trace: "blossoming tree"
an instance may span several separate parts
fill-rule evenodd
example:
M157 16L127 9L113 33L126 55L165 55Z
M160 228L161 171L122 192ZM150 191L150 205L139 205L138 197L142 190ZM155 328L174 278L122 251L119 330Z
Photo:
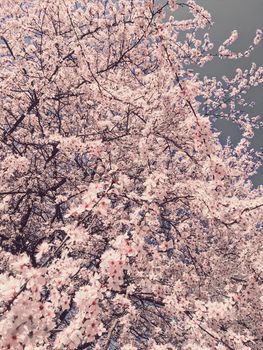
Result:
M167 349L193 350L200 349L231 350L262 349L262 247L260 243L263 217L262 186L254 190L249 179L258 166L249 150L249 140L258 124L257 117L250 118L239 108L244 104L243 93L263 82L263 69L254 64L247 70L238 69L233 79L200 78L188 65L203 65L215 57L231 59L247 56L260 41L262 32L258 29L253 42L246 52L235 53L229 48L238 35L235 30L219 49L214 48L207 33L200 40L195 33L211 25L211 15L192 0L185 3L130 0L107 1L67 0L2 0L0 10L0 137L1 211L0 332L1 349L98 349ZM243 135L237 147L222 146L212 128L213 118L227 118L240 125ZM164 20L169 8L175 11L180 6L188 7L189 19L181 21L174 19Z

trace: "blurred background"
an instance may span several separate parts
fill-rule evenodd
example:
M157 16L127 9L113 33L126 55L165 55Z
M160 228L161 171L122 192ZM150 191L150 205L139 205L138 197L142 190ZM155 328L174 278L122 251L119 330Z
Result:
M263 29L263 0L196 0L196 3L204 7L212 16L212 20L215 24L208 31L207 27L204 32L209 32L210 38L217 48L228 38L233 30L237 30L239 34L239 39L229 48L236 52L242 52L246 50L252 42L255 35L256 29ZM219 78L225 75L230 78L234 77L236 68L240 67L241 69L250 68L252 62L256 62L257 66L263 65L263 44L262 41L248 58L242 58L235 60L221 60L217 57L211 62L207 63L203 68L195 67L201 76L215 77ZM255 107L246 109L247 113L251 116L261 115L261 120L263 123L263 86L261 85L256 88L251 89L250 92L243 97L249 101L255 101ZM241 135L237 126L228 121L218 121L215 126L221 131L220 140L224 145L229 137L233 145L237 144ZM262 128L255 131L255 135L252 141L252 148L258 151L263 150L263 130ZM189 14L187 8L178 7L180 9L173 13L168 11L167 18L172 14L177 20L189 18ZM252 177L252 181L255 187L259 185L263 185L263 163L257 174ZM186 3L186 0L178 0L177 3ZM167 2L162 0L161 3Z

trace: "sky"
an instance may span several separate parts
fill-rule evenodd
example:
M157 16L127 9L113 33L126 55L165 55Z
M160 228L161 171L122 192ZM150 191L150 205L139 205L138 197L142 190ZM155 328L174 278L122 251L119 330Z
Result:
M233 30L237 30L239 34L239 39L230 48L237 52L245 51L252 42L257 28L263 30L263 22L262 18L263 12L263 0L196 0L196 2L210 12L214 23L213 27L204 31L209 33L211 41L215 43L216 48L228 38ZM236 67L245 68L250 67L253 61L258 65L263 65L263 44L261 43L251 55L249 58L243 58L235 60L224 60L216 59L206 64L204 68L198 70L201 76L206 75L209 77L215 77L219 78L223 75L233 77ZM249 115L253 116L260 115L263 123L263 85L252 89L246 97L249 101L254 100L256 103L254 108L247 111ZM241 135L237 127L228 122L221 122L216 125L222 132L219 140L224 144L229 136L234 146L239 140ZM256 130L255 136L252 141L252 147L256 150L263 150L263 128ZM253 176L252 180L255 186L263 184L263 165L257 175ZM177 19L182 19L187 18L186 14L186 10L180 10L175 13L170 13ZM184 3L187 0L178 0L178 2Z

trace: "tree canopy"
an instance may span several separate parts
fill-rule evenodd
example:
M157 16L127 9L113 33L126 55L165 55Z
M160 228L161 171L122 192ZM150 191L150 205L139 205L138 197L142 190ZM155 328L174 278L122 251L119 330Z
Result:
M197 32L212 25L211 15L192 0L185 3L171 1L161 4L153 0L86 1L58 0L2 0L0 10L0 174L1 178L0 199L0 243L0 344L2 349L31 350L39 349L180 350L258 350L262 349L262 242L263 203L262 186L254 189L249 179L255 172L260 163L249 150L250 138L259 123L257 118L249 118L242 110L245 92L263 82L263 68L254 64L246 70L237 69L233 78L202 78L192 69L193 65L204 65L215 57L234 59L248 56L261 39L262 33L259 29L248 51L236 53L229 48L239 35L236 31L217 49L206 34L199 38ZM211 123L216 118L227 118L240 126L244 136L236 147L221 145ZM167 8L176 11L179 6L188 8L189 19L180 21L173 17L167 18Z

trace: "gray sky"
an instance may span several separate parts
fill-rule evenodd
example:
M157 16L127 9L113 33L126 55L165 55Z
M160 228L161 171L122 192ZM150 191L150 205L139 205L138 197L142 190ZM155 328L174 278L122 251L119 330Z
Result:
M211 13L214 23L213 27L209 30L211 41L215 43L216 47L229 37L233 30L237 30L239 34L239 38L230 48L237 52L246 50L252 42L257 28L263 29L263 22L262 18L263 12L263 0L196 0L197 3L205 8ZM223 75L231 77L233 76L237 67L244 68L250 67L253 61L258 65L263 65L263 43L259 45L249 58L243 58L235 60L224 60L216 59L211 62L207 63L203 69L197 68L202 75L213 76L220 78ZM257 103L253 109L247 110L250 116L260 115L263 123L263 90L262 85L258 87L251 89L251 91L246 97L249 101L253 100ZM240 138L239 128L226 122L222 122L216 126L222 131L221 140L224 143L229 135L234 145L238 142ZM263 130L261 129L256 131L252 146L257 150L263 149ZM263 183L263 165L257 175L252 178L253 182L256 186ZM176 19L186 18L187 10L180 10L173 14ZM185 0L178 0L178 2L185 2ZM209 31L206 29L205 32Z

